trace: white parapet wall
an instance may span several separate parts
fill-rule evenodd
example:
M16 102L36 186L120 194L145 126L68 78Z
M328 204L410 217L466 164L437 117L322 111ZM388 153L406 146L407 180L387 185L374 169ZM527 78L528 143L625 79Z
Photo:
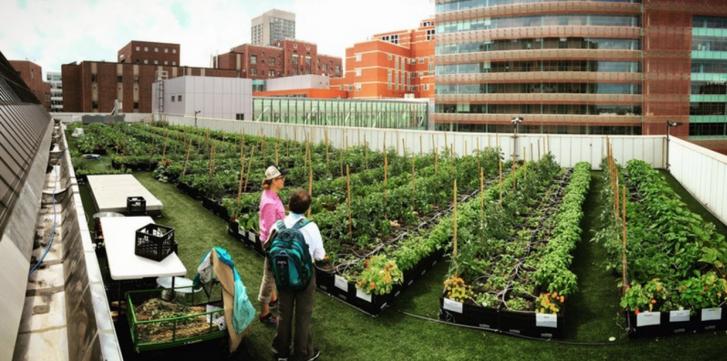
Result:
M514 154L520 159L530 159L539 158L548 152L552 153L560 164L565 167L571 167L581 161L589 161L597 170L606 155L606 145L610 140L617 161L621 163L633 159L642 159L658 169L666 166L665 136L623 136L520 134L516 137L512 134L453 132L341 127L304 125L232 120L198 117L196 126L211 129L251 135L260 135L295 140L303 140L307 138L316 143L322 143L327 139L334 148L367 144L371 149L382 150L385 144L389 149L398 149L399 153L427 153L435 149L454 148L455 154L464 155L486 147L500 147L507 158ZM195 126L194 117L172 116L168 115L164 118L171 124L178 125Z
M669 142L669 169L671 173L685 188L688 192L723 223L727 225L727 156L677 138L672 137Z
M108 113L81 113L59 112L50 113L52 118L58 119L65 123L78 122L82 122L82 117L86 115L101 116L108 115ZM150 122L152 119L152 113L123 113L125 123L126 122Z

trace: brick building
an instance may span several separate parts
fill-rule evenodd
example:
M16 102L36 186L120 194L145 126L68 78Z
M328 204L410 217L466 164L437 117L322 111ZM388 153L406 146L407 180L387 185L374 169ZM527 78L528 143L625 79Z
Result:
M254 79L268 79L273 78L308 74L325 75L333 77L341 75L342 63L340 58L317 53L317 44L296 40L288 39L279 42L274 46L244 44L233 48L227 53L216 56L213 61L213 67L219 69L232 69L240 72L242 77Z
M45 108L46 110L50 110L50 84L43 81L42 71L42 67L30 61L24 60L10 60L9 62L33 93Z
M118 51L117 56L118 63L141 64L161 65L170 66L176 66L180 65L180 45L172 43L149 42L143 41L136 41L132 40Z
M234 70L193 67L188 67L106 62L85 61L78 63L62 64L63 104L64 112L110 112L113 108L116 98L122 102L122 111L129 113L134 112L147 113L152 112L152 85L157 79L157 71L166 72L166 78L172 78L185 75L223 77L240 77L239 72Z
M404 97L408 94L417 98L428 98L434 96L434 64L435 36L434 23L432 19L424 19L417 29L404 30L375 34L371 40L354 44L352 47L346 49L346 67L345 74L340 78L332 79L331 84L332 88L347 91L352 98L393 98Z

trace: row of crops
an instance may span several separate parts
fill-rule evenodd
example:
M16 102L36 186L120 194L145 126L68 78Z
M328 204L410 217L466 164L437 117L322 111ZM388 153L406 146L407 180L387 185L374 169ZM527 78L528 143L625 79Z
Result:
M397 155L399 150L374 151L365 146L334 149L326 140L321 144L308 143L304 135L297 141L158 124L84 126L85 135L75 140L71 149L79 176L108 171L90 166L80 155L88 153L107 154L116 172L153 171L158 180L172 182L229 222L232 233L249 244L257 243L257 211L264 168L275 163L289 171L281 197L285 204L289 191L298 187L310 190L315 198L310 217L319 224L330 259L330 269L318 272L318 287L372 314L380 312L407 286L419 278L446 254L451 260L440 298L440 317L453 322L542 337L562 336L564 310L578 287L578 279L572 270L573 252L582 237L581 223L591 184L591 164L581 163L570 169L562 169L549 154L534 162L505 162L499 149L479 149L471 155L458 157L447 149L437 153ZM598 201L609 205L602 216L606 225L596 238L608 251L611 266L625 292L621 303L636 331L636 319L657 311L685 310L691 322L702 328L700 311L722 312L727 298L725 267L727 247L723 236L687 208L662 177L646 163L633 161L621 169L609 158L606 177L608 184L626 185L627 202L619 203L616 186L606 186ZM721 318L708 326L727 327ZM620 208L626 203L627 227Z

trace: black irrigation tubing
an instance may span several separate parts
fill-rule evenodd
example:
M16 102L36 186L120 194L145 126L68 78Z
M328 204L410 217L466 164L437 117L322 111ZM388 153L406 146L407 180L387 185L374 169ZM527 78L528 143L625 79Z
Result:
M545 338L533 337L515 333L489 328L459 324L416 314L404 311L397 311L406 316L417 319L435 323L475 330L483 331L496 334L500 334L528 340L568 345L587 346L610 346L620 344L620 342L592 342L572 341L549 338Z
M372 314L350 303L346 302L346 301L323 290L316 287L317 291L328 297L333 299L339 302L344 305L348 306L360 312L365 315L370 317L374 319L378 318L379 314Z

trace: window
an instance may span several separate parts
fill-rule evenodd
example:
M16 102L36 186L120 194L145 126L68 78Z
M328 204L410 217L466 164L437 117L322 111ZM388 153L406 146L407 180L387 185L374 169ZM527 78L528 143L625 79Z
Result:
M244 113L236 113L236 120L245 120L244 115Z
M249 71L250 76L256 76L256 68L250 68L250 73Z
M91 74L91 80L92 82L96 82L97 80L96 74Z
M172 53L175 54L176 54L176 49L172 49Z
M275 72L274 70L270 70L268 73L268 76L271 77L275 77Z
M362 69L360 68L355 68L355 76L360 77L362 74Z
M169 48L168 50L168 48L164 48L164 53L168 53Z
M418 63L420 64L424 64L424 59L426 58L421 57L419 58L418 59Z
M430 29L426 31L426 40L429 41L434 39L435 30L434 29Z
M255 55L250 55L250 64L253 65L257 64L257 56Z
M293 66L297 66L298 64L298 56L297 54L293 54L292 57L291 62Z
M117 75L117 83L122 83L123 81L123 76L119 75L118 77Z
M148 64L148 60L146 58L144 61L144 64Z
M168 65L168 61L164 61L164 65Z
M98 109L98 105L97 101L92 101L92 107L95 111L96 110Z
M356 91L360 91L362 87L360 83L356 83L355 82L354 87Z
M355 55L355 59L358 63L359 62L362 60L362 54L360 53L356 53Z
M158 65L158 60L154 60L154 64L157 65Z
M175 97L173 94L171 97L171 102L175 102Z
M393 60L393 56L392 54L388 54L387 58L388 58L389 61L392 61Z
M148 52L148 47L144 47L144 52Z
M154 50L154 52L159 52L159 49L155 47Z
M177 101L180 102L182 101L182 95L178 95L177 97Z
M136 110L140 109L139 108L139 104L138 102L134 102L133 104L133 108Z
M136 51L140 51L140 47L138 46L136 46L135 49Z
M175 66L176 66L176 61L172 61L172 65Z
M271 65L275 65L276 63L276 58L272 57L271 59L270 57L270 63Z

